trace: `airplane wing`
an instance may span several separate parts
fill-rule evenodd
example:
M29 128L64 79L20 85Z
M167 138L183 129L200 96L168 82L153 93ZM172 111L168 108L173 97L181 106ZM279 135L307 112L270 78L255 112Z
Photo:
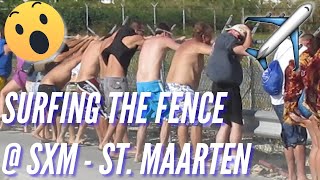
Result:
M248 17L245 19L245 23L247 21L255 21L259 22L270 23L275 25L280 26L289 18L287 17Z
M290 36L293 46L294 58L295 66L294 70L297 70L299 67L299 29L296 29Z

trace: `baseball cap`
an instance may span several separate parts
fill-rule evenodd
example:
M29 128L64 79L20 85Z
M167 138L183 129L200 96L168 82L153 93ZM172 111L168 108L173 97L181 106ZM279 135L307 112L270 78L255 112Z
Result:
M240 33L241 36L244 37L246 36L246 32L245 27L246 29L245 25L241 24L236 24L238 25L235 25L229 28L226 28L227 32L228 31L232 29L235 30Z

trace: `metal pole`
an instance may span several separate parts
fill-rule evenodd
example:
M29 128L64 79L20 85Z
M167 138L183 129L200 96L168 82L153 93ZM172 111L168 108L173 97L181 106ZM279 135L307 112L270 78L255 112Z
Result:
M122 24L122 26L126 25L129 19L129 15L128 17L127 15Z
M151 28L149 24L147 24L147 27L152 34L153 35L155 35L155 31Z
M185 13L185 9L183 7L183 32L185 35L185 28L186 22Z
M165 72L164 61L165 60L167 59L167 53L164 60L163 61L162 59L162 62L161 67L162 65L160 72L160 77L163 84L164 85L165 85ZM164 87L166 86L162 86Z
M320 31L320 27L312 34L315 36L317 36L318 35Z
M245 11L243 7L242 9L242 22L244 25L245 15Z
M216 24L216 12L215 8L213 12L214 14L214 33L216 34L217 29Z
M233 18L233 15L230 15L226 23L221 32L222 33L224 33L230 24Z
M154 4L152 2L151 4L153 7L153 20L154 28L156 28L156 8L158 4L158 2Z
M260 24L260 22L257 22L253 28L252 31L252 35L255 34ZM271 13L267 13L269 14L265 17L271 17L272 14Z
M176 24L175 24L171 26L170 30L173 31L176 26Z
M111 30L110 30L108 34L113 34L115 31L117 27L116 23Z
M89 23L89 9L87 4L85 2L86 14L86 26L87 34L88 36L89 32L93 34L93 35L97 35L91 28L90 30Z
M254 75L255 77L254 73L253 64L252 60L253 61L251 57L247 57L249 58L250 74L251 78L250 84L251 98L251 110L254 110L255 108L255 91L254 87L255 81Z
M87 36L89 33L89 29L88 31L89 23L89 14L88 10L89 12L88 6L85 2L86 14L86 22Z
M124 5L125 4L121 3L122 11L122 23L124 23L125 19L125 10Z

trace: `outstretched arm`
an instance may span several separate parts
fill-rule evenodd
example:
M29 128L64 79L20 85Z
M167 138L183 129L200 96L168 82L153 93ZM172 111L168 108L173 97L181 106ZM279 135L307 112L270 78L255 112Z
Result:
M77 52L78 54L82 54L93 41L97 39L89 39Z
M138 46L142 46L144 42L145 38L143 36L139 35L134 35L134 44Z
M179 44L172 39L170 38L166 38L165 41L165 45L166 43L167 47L173 50L177 50L180 46L180 44Z
M132 47L138 46L138 50L141 50L143 44L145 40L145 38L143 36L139 35L134 35L133 38L133 42L132 40L133 44L128 46L130 48L134 48Z
M69 39L65 41L67 42L65 42L68 46L69 48L73 48L74 47L78 44L85 39L89 37L88 35L82 37L77 35L75 38Z
M200 43L198 47L198 52L201 54L207 55L211 55L212 51L212 47L211 46L204 43Z
M175 39L175 42L179 43L183 43L186 39L186 36L182 36L180 37Z
M57 56L54 60L56 62L60 62L64 60L77 51L88 41L92 39L92 37L88 37L90 38L87 38L82 41L74 47L70 49L69 50L69 51L63 53Z

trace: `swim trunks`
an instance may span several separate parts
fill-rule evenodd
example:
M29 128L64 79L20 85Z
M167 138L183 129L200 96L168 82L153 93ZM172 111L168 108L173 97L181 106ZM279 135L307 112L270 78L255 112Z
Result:
M145 98L144 105L147 105L147 110L142 112L142 118L146 118L147 120L147 122L154 122L154 121L156 117L158 106L160 94L162 92L164 92L164 89L161 81L159 80L153 80L155 81L143 82L137 82L137 91L139 96L142 92L151 92L151 97ZM161 116L161 120L167 118L167 117L169 113L169 103L167 99L164 99L163 105L167 105L167 106L166 110L162 111Z
M166 83L166 85L165 90L168 92L179 92L190 93L191 97L192 102L193 101L195 92L194 91L189 85L185 85L176 83ZM179 105L179 110L175 111L175 118L179 118L180 119L183 112L185 100L185 95L184 97L178 98L176 103L175 104ZM187 115L186 119L186 123L182 122L178 123L181 125L183 124L188 126L190 125L194 126L201 125L198 121L198 120L199 119L195 118L194 122L190 122L190 119ZM200 106L197 106L197 113L198 111L198 107ZM192 103L193 105L193 102ZM197 118L197 115L196 116Z
M52 93L55 92L62 92L57 86L53 85L44 84L40 84L38 88L38 92L43 92L47 94L48 96L48 103L46 109L46 111L49 111L49 107L51 99ZM55 117L61 113L61 110L63 102L63 97L59 98L56 99L56 103L59 107L58 110L55 111L53 117L52 122L54 122L56 118Z
M109 96L110 92L126 92L128 89L128 83L126 78L124 77L107 77L103 79L102 78L101 84L105 97L107 112L110 113L111 111L112 102L112 98ZM117 106L115 116L118 120L120 117L122 105L122 100L120 100L117 104Z
M17 65L16 70L12 78L19 86L21 89L25 89L25 87L27 79L27 73L25 73L22 69L23 64L26 64L30 62L26 62L22 59L18 57L17 58Z
M223 118L223 122L228 125L232 127L232 122L241 125L243 125L242 106L242 101L240 93L240 89L238 85L237 84L221 83L217 83L213 82L212 85L212 92L216 98L218 92L228 92L228 97L224 99L221 101L221 105L224 105L224 110L219 113L219 117Z
M104 101L104 97L102 91L100 89L100 85L98 81L94 78L91 79L79 82L77 82L77 86L80 91L85 92L88 94L90 94L96 92L100 94L102 99L100 103L96 103L95 105L99 108L99 112L102 113L100 114L106 118L108 117L106 110L106 107Z
M50 102L50 98L51 98L53 92L62 92L57 86L53 85L44 84L40 84L38 88L38 92L45 92L48 96L48 102Z
M273 105L273 107L276 113L281 124L281 129L282 127L281 134L282 141L283 143L285 148L291 147L295 148L298 145L305 145L307 140L307 133L306 128L303 127L299 125L284 123L283 118L284 109L284 105L283 104L281 105Z

